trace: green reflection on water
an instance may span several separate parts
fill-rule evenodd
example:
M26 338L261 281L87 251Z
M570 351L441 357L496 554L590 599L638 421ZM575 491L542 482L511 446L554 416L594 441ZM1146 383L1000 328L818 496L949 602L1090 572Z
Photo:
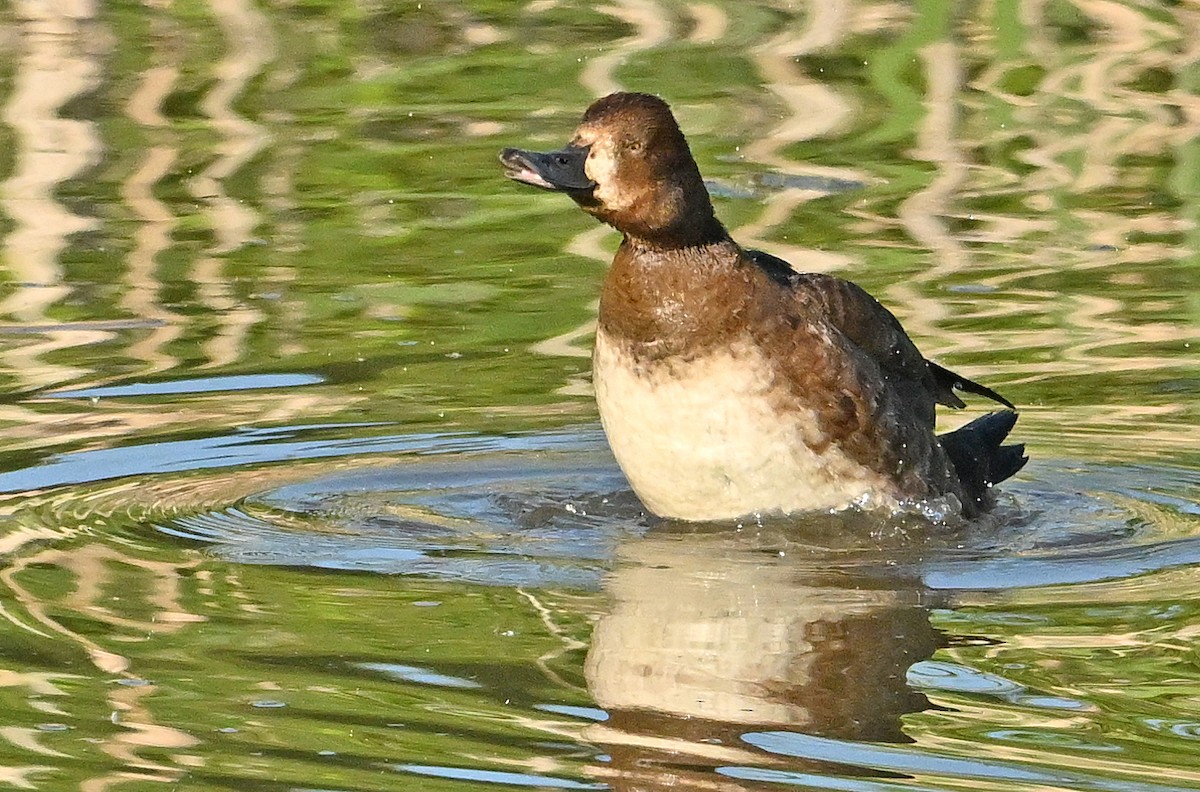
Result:
M256 778L276 784L311 785L313 780L371 790L391 788L379 775L381 762L459 762L466 751L484 755L498 765L527 763L534 743L574 738L579 726L530 709L535 703L586 704L576 651L586 636L589 599L572 595L570 610L562 609L553 593L531 594L495 587L477 589L379 576L323 573L251 566L233 568L184 553L182 562L169 552L76 541L32 556L5 578L13 599L5 632L6 666L48 669L7 675L1 691L8 728L30 730L40 750L31 754L15 741L0 749L8 766L59 756L45 772L53 788L72 788L90 778L115 777L134 768L162 782L181 782L198 789L238 787ZM398 681L369 667L381 663L430 669L476 683L478 690ZM549 750L565 771L574 772L577 747ZM552 612L559 635L546 634L545 610Z
M1024 408L1019 431L1038 459L1152 460L1199 469L1197 235L1200 219L1194 16L1187 6L1005 1L987 4L573 3L432 2L388 7L326 3L111 3L63 13L33 5L5 6L0 81L0 229L4 266L0 273L0 469L30 469L58 454L123 446L161 452L168 442L224 436L242 427L344 424L342 438L464 429L495 434L593 421L587 388L589 323L605 262L615 243L563 199L506 184L494 159L501 146L561 143L590 98L612 86L660 92L676 106L705 174L719 185L718 211L740 239L859 281L898 313L926 352L998 387ZM582 723L546 716L537 703L593 704L584 682L584 645L608 601L596 592L529 592L405 578L227 564L148 528L160 516L327 472L326 463L302 459L287 466L239 466L226 477L137 477L117 498L64 487L57 506L17 493L0 502L5 563L0 631L0 777L54 790L104 780L124 789L402 788L413 781L390 768L403 763L608 779ZM1172 773L1192 786L1189 717L1197 693L1187 570L946 607L932 618L951 644L935 657L1014 680L1033 694L1087 701L1081 713L941 691L932 710L904 715L903 729L920 742L1122 778ZM319 375L322 383L278 390L91 400L36 399L46 390L263 372ZM478 691L422 685L364 670L358 663L393 663L478 682ZM681 768L654 752L643 782L656 789ZM698 746L706 736L674 721L645 727ZM1098 744L1119 746L1131 772L1089 757ZM493 783L420 778L421 789L494 788ZM712 781L708 759L691 761L692 780Z
M1162 91L1171 36L1148 33L1142 56L1120 51L1105 81L1080 82L1101 45L1065 4L1031 27L1014 3L984 11L928 2L911 10L863 5L842 19L820 6L790 14L766 8L668 9L658 21L578 7L491 10L454 6L377 12L320 6L231 13L194 5L152 11L117 5L78 26L116 36L97 54L79 46L81 62L103 65L104 80L82 80L63 111L95 141L64 180L44 184L89 231L63 240L59 263L67 295L21 315L44 325L149 318L164 326L89 334L77 329L40 354L36 376L12 362L7 375L16 391L190 372L314 371L338 383L304 411L331 419L393 420L492 429L543 426L593 409L581 390L586 362L530 351L549 337L585 335L602 265L568 245L593 226L560 197L523 192L500 180L494 154L502 144L562 141L587 97L577 81L658 90L675 102L707 174L755 196L719 200L721 214L748 240L818 268L840 267L900 313L924 348L954 365L987 373L1028 408L1022 427L1039 450L1113 454L1107 438L1150 427L1158 443L1195 424L1195 401L1157 387L1162 376L1195 369L1180 334L1196 317L1190 232L1195 217L1195 140ZM99 404L54 419L78 425L63 449L80 446L97 412L140 436L150 405ZM1096 385L1084 442L1056 450L1061 422L1076 420L1081 375ZM203 405L157 429L166 435L231 423L222 405ZM833 176L856 186L824 196L792 196L777 176ZM31 405L8 421L16 436L52 408ZM246 401L238 422L279 421L269 406ZM12 300L42 300L14 271ZM1185 83L1193 68L1181 62L1166 73ZM4 95L21 100L16 81L9 81Z

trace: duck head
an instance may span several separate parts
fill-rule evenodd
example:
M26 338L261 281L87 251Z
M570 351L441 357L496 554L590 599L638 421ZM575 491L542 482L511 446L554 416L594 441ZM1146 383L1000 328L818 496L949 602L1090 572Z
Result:
M710 198L685 138L665 101L649 94L620 92L599 99L587 109L571 141L560 150L544 153L508 148L499 156L509 179L568 195L585 211L644 245L665 248L692 247L722 240L727 234L715 217Z

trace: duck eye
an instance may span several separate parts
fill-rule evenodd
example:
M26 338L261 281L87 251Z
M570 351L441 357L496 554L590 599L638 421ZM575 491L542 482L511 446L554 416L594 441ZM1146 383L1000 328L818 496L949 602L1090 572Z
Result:
M636 152L640 150L642 146L641 142L636 140L630 142L627 147L630 152Z

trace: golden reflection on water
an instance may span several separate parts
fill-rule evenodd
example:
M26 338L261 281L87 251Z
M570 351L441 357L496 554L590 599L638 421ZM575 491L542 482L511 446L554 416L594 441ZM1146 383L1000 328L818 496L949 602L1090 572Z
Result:
M4 262L19 286L0 303L0 313L28 324L45 323L46 310L72 293L70 287L62 282L59 258L68 246L69 235L97 228L98 220L72 212L53 196L56 188L98 162L104 148L93 122L63 117L61 111L65 104L96 87L102 77L102 65L108 41L96 19L97 9L91 1L43 3L31 1L14 3L12 9L22 47L1 116L14 135L17 148L12 170L0 187L0 207L14 226L0 245ZM80 376L85 370L46 361L46 356L65 348L104 340L109 334L97 330L60 328L41 333L42 341L7 346L2 353L6 368L19 374L23 382L36 387Z
M154 561L100 542L77 544L69 549L46 549L15 557L0 575L13 607L1 613L12 626L46 638L54 634L66 644L82 651L98 673L130 682L106 685L106 704L116 729L98 743L101 750L125 768L85 780L79 788L101 790L133 780L175 783L182 777L183 767L199 764L200 758L178 753L168 764L141 756L143 751L165 749L179 751L196 746L200 740L184 731L161 723L142 700L154 696L156 685L137 678L127 655L115 649L122 643L150 641L154 636L175 633L206 619L183 606L181 573L197 569L198 561L179 563ZM67 573L73 583L64 595L53 597L26 589L22 581L37 566L53 567ZM39 686L31 686L31 694L64 696L47 678ZM97 640L68 625L81 621L108 634ZM38 707L39 701L31 698L28 705L54 715L68 713ZM49 755L56 754L35 745L34 752ZM22 748L20 741L7 734L10 743ZM81 706L77 696L72 700L75 707Z
M856 169L823 167L789 158L782 151L795 142L821 139L833 135L847 125L854 109L850 102L813 75L807 74L796 62L802 57L836 47L855 28L873 26L875 20L859 19L852 4L833 0L824 0L810 5L802 28L782 31L752 50L755 64L763 80L763 87L773 93L787 115L742 148L745 159L766 166L773 173L841 179L856 183L870 182L870 174ZM789 220L798 205L821 196L817 190L788 187L767 198L764 210L757 220L733 229L734 236L746 246L767 248L772 252L809 270L827 272L848 266L854 259L841 252L804 248L769 240L770 232ZM860 28L859 33L874 32Z
M274 35L266 15L244 0L209 0L213 16L223 34L226 48L212 70L216 81L200 103L200 109L211 121L211 127L221 138L213 149L214 161L191 180L189 187L196 198L207 206L207 219L216 236L215 245L195 262L194 276L201 289L201 299L221 320L219 328L205 344L206 367L217 367L241 361L246 353L246 336L262 318L260 312L232 294L232 279L224 273L223 256L250 243L261 218L243 202L227 194L225 183L271 143L271 136L264 126L241 116L233 109L233 102L241 96L250 80L259 78L275 57Z
M25 52L17 61L12 90L4 105L3 120L18 137L18 152L14 169L3 184L3 208L17 227L5 236L4 251L6 263L27 286L0 304L0 311L32 323L42 319L46 308L65 296L70 288L60 283L59 256L67 246L69 235L94 228L98 221L73 213L53 198L53 189L98 161L103 147L93 123L62 117L61 110L68 102L98 85L107 38L100 34L94 3L83 1L62 3L16 2L13 8Z

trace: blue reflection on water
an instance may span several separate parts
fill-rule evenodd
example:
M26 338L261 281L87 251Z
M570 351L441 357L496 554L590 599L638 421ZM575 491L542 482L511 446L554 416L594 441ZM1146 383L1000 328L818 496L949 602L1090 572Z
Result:
M393 766L398 771L431 777L482 782L513 786L525 786L541 789L545 788L587 790L606 790L611 788L606 784L581 782L568 779L522 773L480 770L478 769L408 764Z
M1128 780L1110 779L1077 771L1035 767L1014 762L957 757L914 749L865 744L781 731L746 733L742 739L754 746L772 754L894 772L941 775L959 779L975 779L1024 783L1113 792L1184 792L1189 788ZM722 774L731 775L727 768Z
M282 373L220 376L169 380L156 382L139 382L82 389L50 391L39 394L41 398L67 399L74 398L86 398L91 399L169 395L296 387L324 383L324 378L317 375L301 373Z
M353 423L242 429L230 434L77 452L52 456L40 464L0 474L0 493L13 493L66 485L90 483L128 476L171 473L249 465L377 453L406 453L439 454L471 451L540 450L557 445L555 435L525 436L485 436L468 433L431 433L367 437L327 438L329 429L344 430L383 425L378 423Z
M356 666L365 670L374 671L403 681L434 686L461 689L473 689L483 687L479 683L473 680L442 674L427 668L389 663L357 663Z

